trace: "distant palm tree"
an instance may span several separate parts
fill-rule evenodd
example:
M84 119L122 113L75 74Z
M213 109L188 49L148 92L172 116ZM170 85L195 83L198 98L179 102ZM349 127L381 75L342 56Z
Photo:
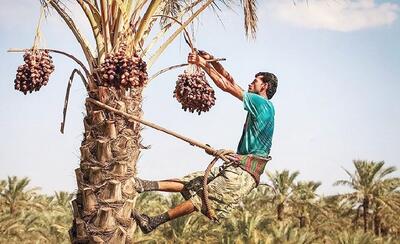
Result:
M55 203L56 205L65 209L70 209L71 205L70 203L74 196L74 194L68 192L62 191L58 192L55 192L55 199L54 197Z
M377 189L374 195L373 202L373 228L376 235L379 236L381 235L382 225L385 224L389 224L385 220L392 215L397 216L400 211L400 192L397 190L400 189L400 178L390 178L382 181L381 183L381 187Z
M63 241L69 241L68 230L73 217L72 215L71 202L74 196L74 194L63 191L55 192L54 197L50 198L49 207L53 209L52 213L48 216L48 220L47 225L50 230L49 231L50 236L54 236L56 239L53 241L59 243Z
M266 173L269 178L270 182L269 186L272 190L273 197L273 201L276 205L277 218L279 221L283 220L283 216L285 207L285 205L290 197L291 197L293 192L294 182L299 173L298 171L291 173L287 170L280 172L276 171L275 173Z
M364 233L369 229L369 212L374 203L378 209L378 213L383 206L393 209L394 205L389 202L393 198L388 198L389 194L399 187L400 178L387 178L387 176L394 172L397 168L393 167L384 168L384 161L377 162L360 160L354 160L353 163L356 169L355 173L351 174L348 170L344 169L350 178L349 180L340 180L335 183L335 185L345 185L351 187L354 191L348 194L344 194L343 197L354 204L356 208L361 205L363 209Z
M1 180L0 183L0 192L2 192L6 186L7 184L8 183L4 180Z
M7 243L4 241L11 241L21 239L23 239L23 233L24 235L23 227L24 227L20 218L16 218L16 216L12 216L11 214L7 213L1 213L0 218L0 243Z
M261 243L261 241L266 239L267 235L265 229L267 222L272 222L272 220L268 220L265 215L260 212L254 213L256 212L244 211L238 211L228 219L225 224L224 229L232 231L222 231L222 234L225 235L225 239L234 240L234 243ZM226 238L229 236L231 238Z
M236 208L229 217L218 224L211 223L200 213L178 219L161 226L150 235L144 235L139 229L135 233L135 243L157 244L178 243L215 243L228 244L255 243L259 244L268 243L296 244L301 243L341 243L345 244L380 243L400 243L399 235L400 231L400 218L397 204L400 198L399 190L394 190L397 185L396 178L385 178L384 180L392 179L384 184L371 202L370 208L374 218L370 222L374 222L374 231L381 231L382 237L376 237L371 233L365 233L352 228L355 220L350 216L363 209L359 202L359 208L351 201L341 195L335 195L316 199L315 190L319 184L314 182L299 182L292 185L292 193L286 202L288 215L307 216L310 221L309 228L298 228L297 219L287 218L283 221L277 221L274 214L275 207L271 204L266 204L271 192L267 187L259 187L244 199L245 204ZM8 204L5 204L5 196L0 194L0 243L62 243L69 243L68 229L72 218L72 212L69 206L72 194L64 192L57 192L51 196L37 193L30 197L26 203L18 202L15 212L11 214ZM169 207L175 205L182 200L180 194L172 194L168 196L154 192L146 192L139 196L135 208L143 210L151 215L166 211ZM8 186L8 181L4 181L3 193ZM376 216L380 217L379 222L375 221ZM19 183L18 177L15 181Z
M319 206L316 197L317 197L316 190L321 184L320 182L306 181L302 181L304 182L299 182L294 185L293 189L293 196L290 200L291 205L293 210L296 214L296 216L299 220L299 224L300 228L306 227L306 221L308 213L312 211L315 212L319 209Z
M343 201L342 202L338 196L330 196L326 197L322 197L317 201L318 206L317 211L309 211L310 219L310 228L318 232L321 236L328 235L332 235L348 228L348 226L351 226L351 222L349 218L349 212L352 212L352 205L347 202Z
M30 191L26 188L30 181L26 178L20 180L16 177L9 177L4 190L1 195L1 202L3 203L0 210L1 214L0 223L0 236L1 236L8 240L8 243L20 240L25 240L29 239L43 242L45 238L43 240L38 227L41 217L45 215L49 209L45 207L48 197L41 196L34 194L30 194Z
M23 206L29 204L29 202L33 197L35 192L38 188L27 189L28 183L29 185L30 180L26 177L22 179L19 179L15 176L9 177L5 185L3 190L0 194L4 199L5 204L9 207L9 212L11 215L15 214L18 209Z
M343 244L361 244L380 243L385 244L394 243L389 240L384 240L376 237L369 233L365 233L358 231L359 232L355 232L343 231L345 232L341 232L336 235L332 237L331 241L334 243Z
M279 223L279 224L272 226L270 232L269 230L268 242L266 243L287 244L307 244L316 243L317 238L314 234L295 227L294 225L282 222Z
M260 210L260 205L264 209L268 207L274 206L273 203L273 199L274 195L269 185L265 183L260 183L257 188L253 189L243 200L243 207L245 207L245 209L254 213ZM272 211L268 211L269 213Z

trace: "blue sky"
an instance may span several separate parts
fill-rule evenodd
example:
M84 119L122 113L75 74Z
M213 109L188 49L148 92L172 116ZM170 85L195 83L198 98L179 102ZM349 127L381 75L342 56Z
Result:
M365 0L347 1L313 0L307 5L300 1L295 7L292 1L259 1L259 26L256 40L247 40L244 35L241 11L236 7L236 13L225 9L221 14L222 26L209 10L193 27L197 34L195 44L198 48L208 50L216 56L226 58L224 66L244 89L258 71L269 71L275 73L279 80L278 92L272 100L276 110L276 124L271 154L273 158L266 170L300 170L299 179L322 181L319 193L330 194L344 189L332 186L333 182L347 177L342 167L353 171L352 159L384 160L388 166L400 167L400 97L397 93L400 89L400 25L399 21L400 1L383 1ZM50 193L56 190L74 191L75 187L74 169L79 166L79 146L82 138L85 91L79 79L75 80L72 89L64 136L59 133L65 90L68 78L75 64L61 56L53 55L56 69L47 86L37 93L26 96L13 90L16 67L22 63L22 55L5 52L10 47L31 47L40 5L35 1L7 1L0 11L0 55L2 79L0 85L0 126L3 130L0 151L0 179L10 175L29 176L33 184ZM217 102L211 111L200 116L182 111L172 95L176 79L182 68L160 76L149 84L144 93L144 118L218 148L236 148L246 115L239 100L216 89ZM182 176L192 171L205 169L211 158L200 150L152 129L145 129L142 134L145 142L153 147L143 152L138 164L139 176L146 178L159 179ZM43 46L64 50L82 57L79 47L60 19L54 14L43 23ZM167 51L149 73L153 73L166 66L185 62L188 48L180 37ZM79 13L74 12L79 24L85 24Z

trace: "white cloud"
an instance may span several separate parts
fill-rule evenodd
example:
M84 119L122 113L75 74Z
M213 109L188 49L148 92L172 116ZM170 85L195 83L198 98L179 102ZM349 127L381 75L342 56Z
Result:
M289 0L284 1L280 0L265 1L266 3L263 7L263 11L275 18L293 25L313 29L323 29L346 32L364 29L386 25L389 25L397 19L399 9L399 5L394 3L377 3L373 0L309 0L308 3L304 0L296 1L296 4Z

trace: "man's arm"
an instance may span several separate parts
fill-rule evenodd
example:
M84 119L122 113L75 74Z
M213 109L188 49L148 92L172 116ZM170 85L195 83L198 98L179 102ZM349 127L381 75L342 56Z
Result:
M234 96L240 100L243 100L243 92L244 90L235 83L233 79L229 80L221 74L211 65L203 58L196 53L190 53L188 57L188 63L194 64L200 66L210 77L216 85L218 87L222 90L229 93Z
M234 83L234 79L233 78L224 68L218 61L213 61L215 62L210 62L211 64L215 69L218 73L219 73L229 81L232 83ZM207 60L215 59L214 58L214 56L205 51L199 50L198 52L200 56Z

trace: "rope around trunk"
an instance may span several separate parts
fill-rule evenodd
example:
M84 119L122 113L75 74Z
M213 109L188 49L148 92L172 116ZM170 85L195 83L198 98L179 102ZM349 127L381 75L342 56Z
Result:
M179 139L189 143L190 145L195 146L204 149L207 154L214 156L214 158L209 164L205 172L203 182L203 197L206 210L205 214L210 220L215 221L217 220L216 216L214 212L211 208L208 197L208 177L212 168L219 158L226 162L230 162L232 161L227 155L235 153L232 151L223 149L217 150L213 148L209 145L194 140L190 138L179 134L171 130L162 127L156 124L147 121L122 111L116 109L92 98L88 98L85 100L97 106L108 110L132 120L152 128L158 130L175 137Z

